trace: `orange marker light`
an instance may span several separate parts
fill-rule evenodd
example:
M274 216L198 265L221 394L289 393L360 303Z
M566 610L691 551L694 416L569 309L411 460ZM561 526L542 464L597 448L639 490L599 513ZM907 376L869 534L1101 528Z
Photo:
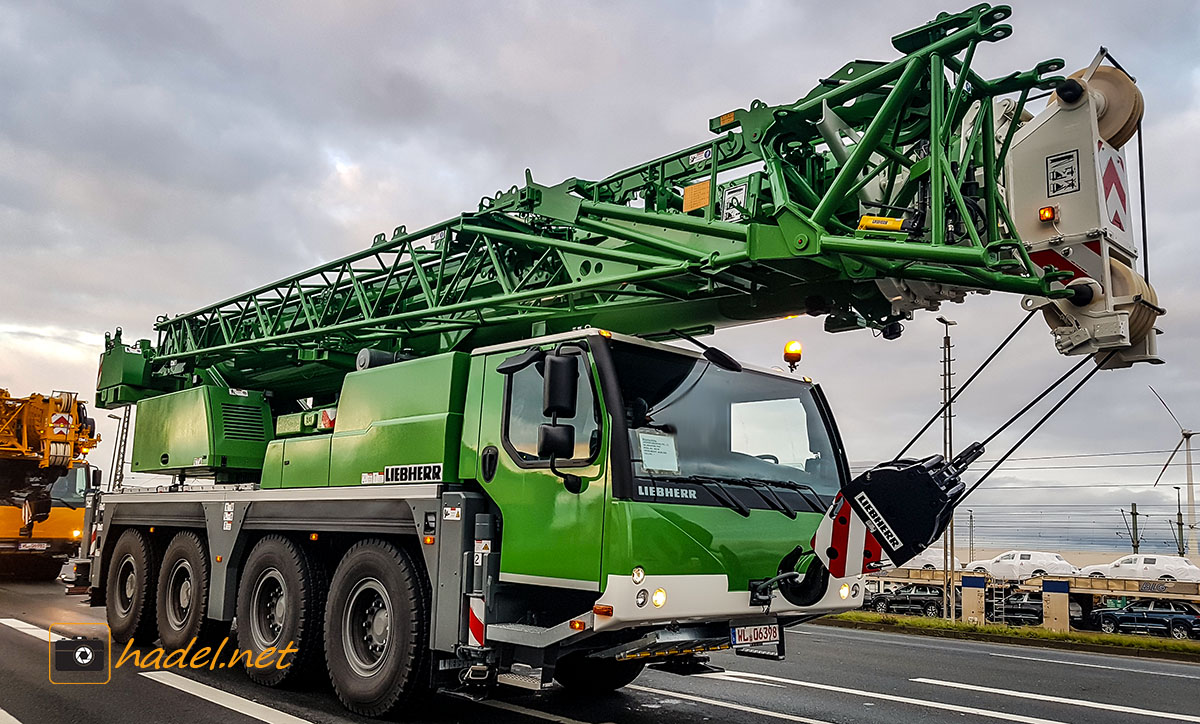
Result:
M570 629L574 631L581 631L586 630L587 626L586 622L583 620L576 619L570 621L569 624Z
M794 371L797 365L800 361L802 357L802 345L798 340L793 340L786 343L784 348L783 359L789 366L790 370Z
M595 615L606 616L612 616L614 613L614 608L610 605L605 605L597 604L593 606L593 612Z
M319 537L317 533L310 533L309 540L312 541L317 541Z
M220 555L216 555L215 559L217 563L223 562L222 561L224 556Z
M1055 206L1048 206L1039 208L1039 220L1044 223L1047 223L1055 221L1057 217L1057 211Z
M435 540L435 536L431 535L425 535L423 538L423 543L426 545L430 545L434 544Z

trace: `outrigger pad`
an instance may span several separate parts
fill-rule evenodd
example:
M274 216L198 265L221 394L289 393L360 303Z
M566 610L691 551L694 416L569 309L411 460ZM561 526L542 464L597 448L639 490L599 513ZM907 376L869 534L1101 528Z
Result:
M901 566L933 544L944 532L965 490L960 474L985 451L980 443L973 443L948 464L942 456L931 456L920 460L902 459L883 463L853 480L835 498L813 539L813 549L835 578L878 571L883 565L883 554L896 566Z

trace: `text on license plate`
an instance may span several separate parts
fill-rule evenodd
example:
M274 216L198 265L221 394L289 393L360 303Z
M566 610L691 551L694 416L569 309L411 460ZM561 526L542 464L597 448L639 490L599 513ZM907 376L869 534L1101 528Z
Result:
M760 645L778 643L780 634L778 624L735 627L731 628L731 644L735 647Z
M49 543L45 542L20 542L18 545L18 550L22 550L43 551L49 549Z

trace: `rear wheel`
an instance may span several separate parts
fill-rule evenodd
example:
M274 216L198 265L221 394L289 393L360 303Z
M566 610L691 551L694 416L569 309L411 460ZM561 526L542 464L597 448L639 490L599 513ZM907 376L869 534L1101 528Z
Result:
M248 555L239 584L237 613L239 649L253 651L256 656L267 648L281 649L290 645L297 650L284 663L286 668L246 666L246 672L254 682L268 686L276 686L303 675L321 654L322 621L328 583L322 566L290 540L278 535L270 535L261 539Z
M1177 580L1173 575L1165 574L1158 577L1158 580L1172 582Z
M1100 630L1105 633L1110 634L1115 633L1117 629L1116 621L1111 618L1103 618L1100 623Z
M1106 578L1104 574L1100 572L1093 572L1087 575L1090 578L1094 578L1101 579Z
M618 661L614 659L603 659L591 658L579 653L566 655L556 663L554 676L555 680L566 689L574 693L584 695L593 695L611 692L628 685L638 677L645 667L645 661Z
M142 532L135 529L128 529L118 538L109 561L106 584L107 598L106 608L107 620L114 641L122 643L132 640L142 643L151 643L156 637L155 594L158 572L151 545Z
M931 618L940 617L942 614L941 607L935 604L931 603L924 606L924 612L926 616Z
M987 572L986 568L980 567L976 567L974 570L975 573L986 574Z
M889 608L888 604L886 600L880 600L874 603L874 610L879 613L887 613Z
M1185 640L1189 638L1190 634L1188 627L1182 623L1174 623L1170 629L1170 633L1173 638L1180 640Z
M1032 577L1041 577L1046 575L1046 570L1039 569L1032 572Z
M167 650L185 648L193 638L208 641L220 636L221 630L228 631L228 623L207 619L208 587L209 580L207 554L203 542L195 532L181 531L173 537L163 555L159 570L156 603L158 632L164 646Z
M381 716L421 696L427 689L429 606L420 577L425 574L405 551L390 543L379 540L366 540L353 545L341 560L331 582L325 611L324 646L330 678L337 695L345 707L363 716Z

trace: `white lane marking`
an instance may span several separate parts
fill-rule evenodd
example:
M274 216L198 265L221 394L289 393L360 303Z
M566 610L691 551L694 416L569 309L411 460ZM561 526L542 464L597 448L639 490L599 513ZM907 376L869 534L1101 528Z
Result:
M140 675L236 712L271 724L310 724L309 720L303 719L207 685L168 671L141 672Z
M807 631L803 631L788 629L784 629L789 633L800 635L815 635L814 632Z
M21 722L7 712L0 708L0 724L21 724Z
M830 724L829 722L781 712L765 710L759 708L672 691L658 689L637 685L630 685L626 688L672 698L681 699L723 708L730 709L803 724Z
M7 618L0 618L0 623L13 629L47 642L60 640L66 637L61 635L51 633L50 631L17 619Z
M797 686L846 694L967 714L1028 724L1064 724L1058 720L1051 720L1011 713L909 697L806 681L796 680L747 672L735 672L731 671L726 673L738 676L790 684Z
M697 675L702 677L739 683L749 683L762 686L780 688L784 688L783 685L762 681L748 680L724 673L708 673Z
M476 702L493 708L507 711L559 724L591 724L567 717L514 704L503 700L483 700Z
M1081 707L1188 722L1200 722L1200 716L1159 711L1106 703L1020 691L923 678L913 678L912 682L1001 695L1010 697L1064 704Z
M1200 679L1200 675L1152 671L1143 669L1112 666L1046 658L1022 656L1010 654L993 653L989 656L1058 664L1082 667L1137 673L1153 676L1161 676L1191 679Z
M1148 671L1144 669L1130 669L1125 666L1106 666L1102 664L1086 664L1082 662L1069 662L1063 659L1046 659L1030 656L1017 656L1013 653L991 653L987 656L995 656L1006 659L1020 659L1024 662L1043 662L1047 664L1062 664L1068 666L1085 666L1089 669L1109 669L1113 671L1128 671L1134 674L1144 674L1148 676L1173 676L1177 678L1200 678L1194 674L1173 674L1169 671Z

